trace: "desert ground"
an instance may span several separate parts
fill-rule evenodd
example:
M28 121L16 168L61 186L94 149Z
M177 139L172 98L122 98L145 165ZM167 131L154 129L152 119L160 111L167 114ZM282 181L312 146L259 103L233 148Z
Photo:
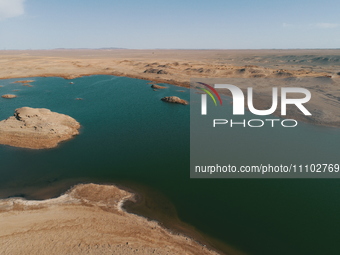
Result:
M122 205L125 200L134 199L134 194L111 185L82 184L76 186L65 194L57 198L39 201L25 200L18 198L5 199L0 201L0 254L123 254L176 254L180 255L187 254L197 255L202 254L218 254L188 237L171 232L161 227L158 223L136 215L125 212Z
M288 109L287 118L293 118L314 124L340 127L340 50L206 50L137 50L115 49L100 49L96 50L84 49L71 50L65 49L52 50L0 51L0 79L14 78L59 76L68 79L89 75L100 74L123 76L149 80L160 83L168 83L181 86L190 87L190 78L238 78L251 79L254 85L254 105L261 110L271 106L271 87L279 86L283 83L287 86L295 86L307 88L312 94L312 100L306 104L306 108L310 110L312 116L305 116L296 108ZM312 82L297 83L301 78L309 77ZM263 79L271 79L270 82L263 82ZM246 84L240 88L246 91ZM275 114L279 115L279 107Z

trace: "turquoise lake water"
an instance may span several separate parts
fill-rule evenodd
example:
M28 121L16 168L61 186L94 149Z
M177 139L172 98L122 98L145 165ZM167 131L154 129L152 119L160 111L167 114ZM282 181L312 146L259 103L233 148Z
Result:
M189 106L164 103L160 99L165 96L178 96L189 101L189 89L164 84L168 89L153 91L147 81L122 77L106 76L100 75L73 79L74 84L61 78L34 78L33 87L27 87L11 82L24 79L0 80L0 94L14 93L19 96L14 99L0 99L0 119L4 119L12 115L15 109L24 106L45 108L72 116L82 124L80 135L54 149L44 150L32 150L0 146L0 196L5 197L18 195L36 199L39 189L43 190L59 182L85 179L96 182L117 183L132 183L151 188L154 192L162 194L174 205L181 220L194 226L202 232L251 254L268 255L340 254L340 201L340 179L189 179L189 164ZM339 132L326 128L304 127L315 136L334 134L334 141L339 140ZM306 150L319 155L323 150L305 146ZM339 151L338 143L334 143L333 149ZM255 137L254 143L260 142L260 137ZM251 139L251 135L247 134L247 139Z

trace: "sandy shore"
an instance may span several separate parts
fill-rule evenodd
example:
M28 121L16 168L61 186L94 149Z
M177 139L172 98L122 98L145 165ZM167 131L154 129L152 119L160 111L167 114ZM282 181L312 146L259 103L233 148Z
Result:
M182 254L219 254L185 236L174 234L160 226L157 222L148 220L142 217L125 212L121 207L125 200L134 199L134 194L110 185L80 184L58 198L39 201L32 201L15 198L0 200L0 254Z
M267 78L279 80L308 77L316 81L302 85L312 92L312 100L305 105L313 115L306 118L296 107L289 111L286 118L293 118L314 124L340 127L340 50L135 50L113 49L92 50L80 49L73 50L0 51L0 79L32 77L44 77L57 76L69 79L83 76L99 74L123 76L173 84L188 87L192 78L249 78L258 83L254 89L256 96L254 102L256 107L268 107L271 103L271 87L277 86L275 82L264 84L256 78ZM297 86L294 82L290 82L289 86Z

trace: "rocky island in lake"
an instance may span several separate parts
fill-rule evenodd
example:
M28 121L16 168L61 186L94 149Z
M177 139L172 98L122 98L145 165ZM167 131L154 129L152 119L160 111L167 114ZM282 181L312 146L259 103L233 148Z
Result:
M16 147L35 149L43 149L56 147L61 142L69 139L78 134L79 134L78 129L80 128L80 124L76 120L69 116L51 111L49 109L39 108L22 107L15 110L14 116L9 117L5 120L0 121L0 144L8 145Z
M165 102L171 103L175 103L179 104L188 105L188 102L187 101L176 96L170 96L168 97L163 97L161 100Z
M2 98L10 99L18 97L16 95L10 94L4 94L6 95L2 95Z

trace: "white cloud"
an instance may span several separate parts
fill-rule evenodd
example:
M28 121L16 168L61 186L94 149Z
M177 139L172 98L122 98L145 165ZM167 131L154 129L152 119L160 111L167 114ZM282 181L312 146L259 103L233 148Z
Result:
M334 23L317 23L315 26L318 28L326 28L324 29L331 28L335 28L340 27L340 24Z
M1 20L22 15L23 13L24 15L24 1L26 0L0 0L0 20Z

